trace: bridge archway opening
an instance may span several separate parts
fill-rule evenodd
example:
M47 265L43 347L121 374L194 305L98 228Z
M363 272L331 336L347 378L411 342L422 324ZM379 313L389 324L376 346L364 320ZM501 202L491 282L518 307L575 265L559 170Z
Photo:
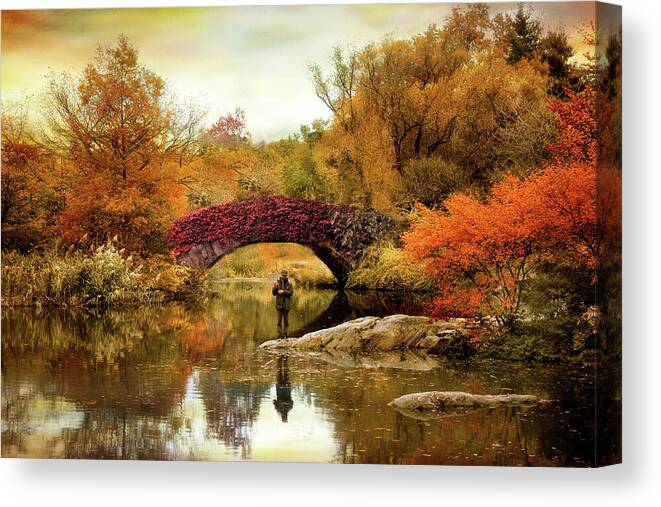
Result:
M289 270L290 278L299 283L308 283L318 285L336 285L342 283L319 255L310 247L296 243L288 242L260 242L239 247L218 258L209 269L211 278L226 279L231 278L242 279L274 277L284 269Z

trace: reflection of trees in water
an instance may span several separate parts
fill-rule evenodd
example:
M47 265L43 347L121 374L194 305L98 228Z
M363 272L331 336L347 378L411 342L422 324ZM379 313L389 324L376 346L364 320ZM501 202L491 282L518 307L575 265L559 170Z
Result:
M3 420L16 419L16 424L3 430L3 441L9 445L14 455L23 455L27 450L31 426L43 419L44 406L42 400L61 398L72 404L75 411L85 415L79 427L63 427L58 438L53 435L54 443L44 448L42 456L58 455L62 457L135 458L161 459L165 457L165 446L173 421L163 424L168 419L173 407L180 403L184 395L190 366L180 360L178 344L167 334L137 343L128 357L120 355L114 364L97 363L93 354L83 351L60 352L57 358L50 352L43 357L36 354L9 348L3 349ZM31 412L20 415L20 406L32 406ZM59 408L45 408L57 419Z
M2 349L4 442L16 454L21 454L21 437L29 431L30 417L36 401L61 396L86 414L81 428L68 428L60 438L66 448L59 454L74 457L132 458L147 457L158 459L166 455L165 443L177 433L177 427L185 423L175 409L182 401L193 365L210 361L221 367L229 382L223 383L209 372L201 374L199 388L206 410L209 437L217 438L230 447L241 448L244 455L249 452L249 429L257 414L260 400L269 389L270 382L255 383L239 377L258 376L251 362L256 344L250 337L260 335L260 328L275 329L271 311L273 304L269 285L261 285L266 291L234 291L202 308L177 305L91 313L83 311L41 311L33 309L6 309L3 313L3 334ZM307 291L297 298L296 313L302 321L318 314L332 297L332 292ZM29 393L22 386L31 385Z
M96 456L106 458L137 457L135 449L150 449L151 456L157 459L165 441L160 423L182 399L191 365L183 360L181 345L175 337L169 317L178 312L171 308L148 311L109 311L98 313L71 311L42 312L32 309L8 310L3 313L2 369L3 377L2 395L3 409L15 414L19 406L60 397L75 404L76 409L85 414L80 428L67 428L62 431L60 455L74 457ZM23 436L30 433L28 426L44 416L34 409L32 414L25 414L16 432L3 431L3 439L16 445L16 453L21 454Z
M135 411L144 408L163 413L174 399L179 399L183 392L190 367L182 358L180 345L171 332L160 333L156 330L148 333L136 332L129 335L137 337L126 350L120 347L126 343L126 335L94 334L86 335L90 328L84 324L74 330L62 327L61 333L50 335L46 344L31 333L14 333L3 340L2 371L9 381L10 375L28 378L40 385L51 385L47 390L56 391L78 402L86 404L109 403L131 406ZM43 323L44 318L35 318L34 330L53 323ZM57 321L58 316L52 316L46 320ZM96 350L92 344L100 344Z
M552 464L538 455L539 445L535 439L536 435L525 434L520 426L527 414L518 407L501 407L494 409L484 409L462 415L457 415L425 421L420 421L397 414L396 438L408 442L406 451L401 462L415 464L486 465L492 466L541 465Z
M198 388L204 404L208 436L219 440L229 447L240 449L244 459L250 455L250 449L251 429L258 414L261 401L269 390L271 385L263 383L243 383L223 382L218 372L207 371L200 374Z
M52 310L48 311L31 308L2 309L2 324L3 330L2 343L3 351L12 351L18 353L34 353L45 359L57 360L65 352L78 352L88 354L90 358L98 362L112 362L120 356L128 354L147 335L158 335L166 325L157 312L137 312L132 314L127 311L112 310L100 312L92 312L81 310Z
M328 366L311 387L316 393L320 407L333 421L339 449L338 460L344 462L509 465L561 465L585 466L592 463L592 450L585 447L590 435L581 431L591 416L589 403L590 389L585 385L574 393L567 392L557 397L567 401L533 408L507 407L481 410L463 415L454 415L428 420L418 420L404 416L386 404L404 393L437 389L487 393L510 392L531 393L550 399L567 385L581 386L580 380L567 378L567 371L561 368L537 369L524 365L490 363L467 365L443 363L439 368L425 372L402 372L394 370L377 370L351 378L352 369L340 369ZM584 400L588 406L578 406L575 400ZM559 417L567 411L571 411L571 416Z
M167 378L163 375L153 376L145 373L133 375L128 370L124 376L125 383L114 381L110 374L97 377L82 365L70 362L67 367L66 375L43 375L43 364L32 364L38 369L37 376L43 379L38 382L33 381L29 392L12 389L19 382L24 383L22 378L17 376L11 367L4 372L3 385L6 379L8 385L3 387L3 421L14 421L3 428L3 451L10 448L12 455L24 455L30 446L31 428L35 425L43 425L45 418L52 419L51 429L46 428L45 438L52 438L53 442L43 448L41 456L116 458L144 458L159 459L164 457L164 447L168 439L167 431L173 428L172 421L163 424L168 418L172 408L180 401L185 383L185 375ZM59 421L64 416L71 418L71 413L83 415L81 421L73 427L68 427L65 421ZM52 403L53 399L61 399L72 405L68 409L68 413ZM59 427L62 433L49 435ZM136 389L136 383L147 388Z
M3 447L5 455L170 459L206 456L204 447L218 441L245 457L251 454L251 431L261 405L275 382L276 394L272 409L292 422L290 383L296 391L296 398L333 423L340 461L382 463L560 464L579 465L592 463L594 427L593 385L580 374L546 365L542 368L500 362L446 363L427 371L406 371L393 368L358 368L342 361L327 362L296 355L289 356L287 375L281 360L255 351L259 342L275 333L276 317L269 284L259 284L257 290L233 290L201 307L174 305L97 313L25 310L3 310L2 375ZM462 390L481 394L505 392L529 393L563 402L524 411L504 408L422 422L402 416L386 404L404 393L434 389ZM393 313L414 302L395 294L305 290L297 293L299 332L317 326L331 325L352 317ZM618 401L611 406L606 431L617 431ZM203 421L206 437L202 443L191 438L193 425ZM32 446L38 437L44 438L39 450ZM44 410L55 417L44 424ZM600 398L613 400L612 394L604 393ZM620 449L608 449L614 456Z
M524 421L524 428L531 432L535 431L534 425L541 425L547 430L538 435L541 445L547 455L560 454L559 461L567 465L588 466L605 465L621 461L621 371L618 365L609 364L608 367L600 368L598 380L594 378L594 370L584 371L581 377L577 377L573 382L559 381L550 389L549 399L563 399L563 403L539 407L535 420ZM572 448L558 446L557 442L567 440L568 432L574 445ZM577 456L586 458L577 459Z
M99 311L75 310L42 310L31 308L3 308L2 315L3 334L2 347L4 352L19 354L35 354L44 359L60 361L64 353L81 353L94 363L112 363L130 355L134 360L158 363L160 354L170 355L169 347L157 347L145 342L168 335L179 339L187 357L194 363L206 357L215 357L224 350L225 340L240 338L248 346L274 336L277 316L269 283L251 284L227 284L210 303L202 306L168 305ZM399 311L402 307L420 303L395 293L361 293L314 289L301 289L296 292L290 314L291 333L300 334L364 315L384 315Z
M622 456L622 386L621 363L615 364L599 364L599 374L596 396L597 407L595 426L597 428L596 433L598 452L597 459L600 465L607 465L621 462Z
M191 373L196 364L214 367L211 371L202 368L197 383L205 411L208 438L218 439L229 447L240 449L244 457L250 453L250 429L257 415L260 403L274 380L252 363L257 343L245 337L246 323L238 317L226 318L231 311L217 301L206 307L187 307L175 305L91 314L84 312L44 312L28 309L3 314L3 417L6 422L3 438L13 454L21 455L26 451L20 440L29 431L30 417L36 401L61 396L85 414L81 428L67 428L58 439L65 448L57 455L70 457L141 458L161 459L173 455L166 443L176 437L179 429L191 423L179 409L186 392ZM28 394L21 385L34 387ZM319 313L311 304L309 311ZM217 375L222 368L222 379Z
M394 314L401 314L420 315L424 314L424 306L429 297L426 294L389 291L347 291L347 294L349 306L357 317L369 315L382 316Z
M170 459L171 455L167 447L176 431L176 424L163 424L160 418L154 417L150 414L141 415L111 406L97 407L85 413L85 423L81 428L65 431L63 437L65 444L65 458L126 459Z

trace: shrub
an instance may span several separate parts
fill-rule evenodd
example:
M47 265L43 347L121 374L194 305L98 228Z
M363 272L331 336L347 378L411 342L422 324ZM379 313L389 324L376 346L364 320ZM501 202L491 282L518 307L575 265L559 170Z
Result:
M59 306L112 305L127 301L146 297L145 293L138 282L139 268L134 268L132 257L124 258L122 250L119 250L110 242L97 248L90 254L69 250L62 252L55 248L42 252L34 252L25 256L15 253L3 254L2 271L2 288L3 304L15 306L20 305Z
M397 247L393 243L385 242L370 246L361 260L357 268L350 273L346 288L361 289L374 289L420 291L433 291L437 284L429 275L422 262L413 262L407 258L403 250Z
M90 253L81 251L53 249L23 255L13 252L4 254L2 265L2 305L14 306L111 306L136 303L147 303L165 299L188 299L206 296L206 273L175 264L165 256L156 256L149 259L145 265L138 265L130 256L125 258L123 250L117 250L112 241L96 248Z
M140 280L147 290L157 293L161 293L163 297L178 300L204 298L208 292L207 282L208 278L207 272L193 269L183 265L175 264L168 258L163 256L153 256L146 262L145 269L140 276Z
M586 313L594 301L593 273L588 270L578 268L565 263L561 264L543 263L522 285L522 302L521 321L518 326L524 334L544 336L548 340L555 341L565 353L572 353L572 335L582 315Z
M399 198L397 201L400 206L406 209L412 208L415 203L419 202L429 207L433 207L443 202L443 200L453 192L464 189L470 183L466 172L458 168L455 163L436 158L412 159L404 169L404 176Z

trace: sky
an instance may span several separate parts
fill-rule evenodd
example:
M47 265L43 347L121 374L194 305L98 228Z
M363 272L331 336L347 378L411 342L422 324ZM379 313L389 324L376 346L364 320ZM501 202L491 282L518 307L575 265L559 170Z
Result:
M2 11L1 88L3 97L9 100L22 96L38 97L43 91L49 71L78 74L93 57L97 44L113 44L121 33L125 35L139 48L141 62L165 79L169 88L181 101L195 101L207 110L206 124L239 107L245 110L249 130L255 139L275 140L297 131L300 125L330 114L314 93L308 67L312 63L326 64L334 46L359 48L371 41L378 41L386 36L407 37L424 30L430 23L440 24L455 4L425 4L316 5L127 9L88 9ZM579 53L583 50L577 28L594 18L594 4L589 2L530 3L548 29L565 28ZM492 5L492 13L514 10L517 4L499 3Z

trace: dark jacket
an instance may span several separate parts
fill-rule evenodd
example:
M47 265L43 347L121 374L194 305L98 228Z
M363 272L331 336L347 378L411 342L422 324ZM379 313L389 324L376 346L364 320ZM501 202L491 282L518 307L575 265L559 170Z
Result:
M293 286L288 280L286 281L281 278L279 278L273 287L272 293L276 298L276 308L280 311L289 311L291 306L291 298L293 294ZM278 290L284 290L284 294L278 294Z

